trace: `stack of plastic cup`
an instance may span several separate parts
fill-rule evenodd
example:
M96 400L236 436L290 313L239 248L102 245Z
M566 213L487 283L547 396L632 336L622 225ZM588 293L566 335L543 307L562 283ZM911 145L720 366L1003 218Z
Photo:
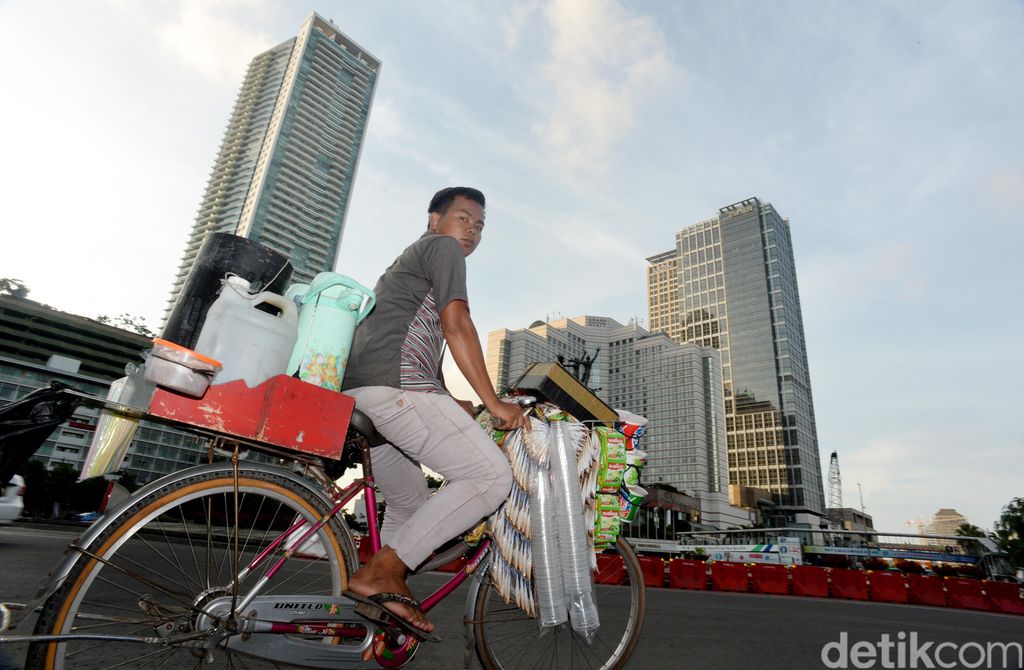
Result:
M594 596L593 579L577 468L575 448L571 440L568 427L560 420L551 432L550 454L552 486L556 503L555 518L558 534L565 599L573 629L590 644L599 627L599 620Z

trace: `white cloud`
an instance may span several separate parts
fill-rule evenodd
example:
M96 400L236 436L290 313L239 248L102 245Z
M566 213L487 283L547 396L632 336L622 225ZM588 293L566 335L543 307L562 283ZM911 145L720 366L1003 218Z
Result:
M381 140L387 142L397 142L403 140L406 136L405 126L399 106L393 98L377 95L372 106L368 131Z
M237 86L239 74L254 55L266 49L272 40L267 34L252 27L262 22L258 19L266 13L266 3L237 0L185 0L178 5L174 14L170 19L157 26L156 32L161 45L178 61L212 82L233 87Z
M613 145L634 129L639 109L672 81L676 73L667 41L655 22L647 16L631 13L612 0L556 0L545 6L544 14L552 34L548 60L540 68L543 85L550 93L542 97L542 118L533 126L553 155L566 168L601 174L605 172Z
M540 0L530 0L526 2L513 3L508 6L508 14L503 20L504 36L506 47L513 48L519 45L523 31L528 28L528 23L535 15L541 6Z
M990 175L987 184L988 195L994 199L997 208L1007 210L1016 209L1024 204L1024 174L1020 169L1007 167Z
M876 528L898 532L907 522L920 516L927 521L937 509L947 507L955 508L971 522L984 528L991 528L998 510L1009 501L1008 493L1019 479L1019 468L1010 467L993 470L990 459L998 459L1003 446L975 444L969 431L921 429L900 432L887 431L864 443L839 449L845 507L859 507L862 492L867 513L873 515ZM975 482L986 482L987 486L970 486ZM823 455L823 467L827 467L827 460Z

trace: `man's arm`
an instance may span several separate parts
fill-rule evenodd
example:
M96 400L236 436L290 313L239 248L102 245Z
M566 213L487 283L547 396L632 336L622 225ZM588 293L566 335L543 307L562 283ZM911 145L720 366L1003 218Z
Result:
M487 375L485 362L478 335L469 313L468 305L462 300L452 300L441 310L440 317L442 330L456 364L492 416L502 421L500 428L508 430L516 428L529 428L529 422L517 405L501 401L496 394Z

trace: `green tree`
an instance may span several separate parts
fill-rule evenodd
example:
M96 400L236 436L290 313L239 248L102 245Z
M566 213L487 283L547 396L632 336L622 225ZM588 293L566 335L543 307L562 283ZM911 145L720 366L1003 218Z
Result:
M70 464L61 462L53 465L50 472L50 481L51 485L50 496L51 503L57 503L60 517L72 511L70 508L73 490L78 478L79 470Z
M36 517L48 517L51 509L50 491L51 487L50 474L43 462L35 459L29 459L20 469L20 473L25 481L26 491L24 498L25 509L29 516Z
M0 278L0 295L7 295L15 298L24 299L28 296L29 290L25 285L23 281L19 279L9 278Z
M1016 567L1024 567L1024 497L1017 497L1010 501L1003 509L999 520L995 522L993 536L999 547L1008 557L1012 565Z
M140 486L137 481L136 473L130 471L122 470L117 473L118 477L118 483L125 487L130 493L135 492Z
M957 535L969 537L987 537L987 534L979 527L973 524L964 522L957 527L956 532Z
M95 320L101 323L132 331L147 337L155 337L155 333L146 325L144 317L134 316L127 313L123 313L116 317L112 317L105 315L98 315Z
M956 530L956 534L961 536L982 538L987 537L987 533L976 525L966 522L959 525ZM977 543L960 539L957 544L966 554L977 555L981 549Z

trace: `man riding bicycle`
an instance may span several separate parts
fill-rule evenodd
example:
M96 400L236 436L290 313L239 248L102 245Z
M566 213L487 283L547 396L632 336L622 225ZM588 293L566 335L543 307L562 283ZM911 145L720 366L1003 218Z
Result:
M475 326L470 317L466 284L466 257L476 249L484 229L484 193L469 187L448 187L436 193L429 203L427 231L404 251L383 274L375 287L376 307L356 331L343 388L389 442L372 450L375 479L388 504L381 532L382 548L350 578L347 593L366 606L386 611L431 638L434 626L424 615L406 583L407 573L425 560L434 550L495 510L507 496L512 482L508 460L473 419L470 402L455 400L446 389L441 371L444 346L449 347L460 370L501 429L529 428L529 423L517 406L500 400L491 386ZM421 464L445 477L449 485L430 496Z

